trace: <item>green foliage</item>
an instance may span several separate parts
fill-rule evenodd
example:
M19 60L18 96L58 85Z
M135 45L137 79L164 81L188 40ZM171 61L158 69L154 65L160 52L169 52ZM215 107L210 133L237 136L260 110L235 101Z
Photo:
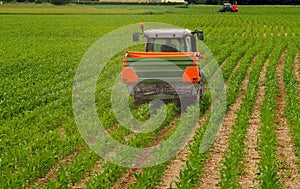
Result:
M35 0L34 3L36 4L40 4L44 2L43 0Z
M97 187L106 188L111 187L122 175L128 169L121 166L118 166L112 163L106 163L103 168L104 168L104 172L101 175L93 177L88 183L88 188L93 188ZM151 141L152 142L155 139L159 131L168 125L169 125L171 120L172 120L176 113L176 109L174 105L175 104L170 104L166 106L167 112L167 116L163 123L159 126L160 127L152 132L144 134L145 133L135 134L134 137L133 137L126 141L122 140L127 145L129 145L135 147L147 147ZM145 119L145 115L149 115L149 109L145 106L140 106L139 108L132 112L137 119L141 119L141 118ZM135 162L133 161L137 158L135 155L134 157L130 157L125 161L130 161ZM147 177L140 177L141 179L145 179L145 178L149 181ZM116 133L116 135L122 134L120 133ZM142 115L141 112L145 112ZM149 123L152 124L153 122ZM158 184L157 181L156 184ZM162 173L164 172L159 172Z
M58 5L63 5L71 3L72 0L51 0L49 1L51 4Z
M300 127L299 129L300 121L300 102L299 97L300 91L298 91L297 85L299 85L298 81L296 79L295 75L293 74L294 72L296 61L296 45L291 41L290 40L287 53L285 57L284 64L283 76L284 84L286 95L285 101L286 101L285 115L288 121L290 127L291 127L294 144L296 148L296 155L300 157Z

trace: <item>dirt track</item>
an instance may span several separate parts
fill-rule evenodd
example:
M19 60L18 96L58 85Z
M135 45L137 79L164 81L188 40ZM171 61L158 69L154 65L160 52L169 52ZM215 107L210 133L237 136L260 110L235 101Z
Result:
M67 156L62 159L55 165L50 169L46 175L46 176L40 178L36 180L34 184L28 188L34 187L32 186L38 187L40 186L48 183L48 179L53 180L57 180L57 170L59 169L59 165L61 165L65 166L69 165L73 158L77 155L81 154L82 152L83 147L81 147L79 148L71 154Z
M285 91L283 77L283 73L284 61L287 50L285 50L281 56L278 65L276 72L277 80L279 91L276 101L277 101L276 122L277 127L276 132L276 136L278 143L277 154L279 161L279 172L280 180L283 184L283 188L295 188L295 186L300 186L300 177L297 164L295 163L300 160L295 156L295 152L291 137L291 131L284 113L286 105L285 100Z
M189 154L189 149L187 144L183 150L176 155L176 156L167 167L166 171L165 172L162 177L162 181L158 187L156 187L160 189L169 188L171 184L173 188L175 186L174 182L177 181L177 176L179 176L180 170L185 166L187 158L188 158ZM209 110L208 110L201 116L197 125L195 129L198 130L205 122L206 116ZM192 141L189 142L189 143L190 144Z
M142 169L130 169L121 177L123 178L118 179L118 181L110 188L113 189L128 188L132 183L136 182L136 177L135 179L134 173L141 173L142 171ZM149 146L154 146L158 144L159 144L164 136L167 136L172 129L175 128L175 127L177 123L177 119L179 119L179 116L176 116L171 123L159 132L157 136ZM140 156L138 161L145 161L145 158L150 154L143 154L144 158Z
M257 179L256 179L258 171L258 163L260 158L257 144L259 136L259 130L261 126L260 112L260 108L264 99L264 95L265 85L264 87L266 72L266 68L267 70L269 60L268 59L265 63L260 75L259 82L260 82L259 87L258 95L256 100L252 114L250 118L249 125L247 132L247 140L245 143L246 148L245 149L245 173L240 179L241 186L244 188L258 187L259 183Z
M31 186L35 186L38 187L48 183L48 179L53 180L57 180L57 172L59 165L68 166L74 157L82 153L82 151L84 147L81 146L71 154L67 156L62 159L49 170L45 177L42 177L36 180L34 184ZM81 188L85 186L87 181L91 178L90 177L98 173L103 171L101 166L100 164L103 160L100 158L95 164L92 170L91 169L91 174L87 173L86 173L85 177L78 182L78 183L73 186L70 185L70 187L75 188ZM121 124L117 124L106 131L109 133L110 133L116 130L120 125Z
M243 82L242 83L240 92L237 98L233 104L230 109L226 114L220 130L218 134L217 138L210 150L210 153L213 154L207 161L204 167L205 173L199 186L199 188L207 189L208 188L217 188L217 185L220 180L220 173L219 171L222 165L221 160L224 158L225 154L225 149L226 151L228 145L228 141L231 135L232 130L232 126L237 117L235 113L240 107L242 103L244 97L244 93L246 89L249 82L249 74L252 68L253 63L256 61L257 57L258 56L256 56L251 63L250 67L248 68L247 73ZM235 71L237 68L236 66Z

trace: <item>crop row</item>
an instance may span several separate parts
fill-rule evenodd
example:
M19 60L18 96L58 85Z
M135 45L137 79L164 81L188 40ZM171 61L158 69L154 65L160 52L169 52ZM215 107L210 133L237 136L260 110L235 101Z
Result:
M300 128L298 127L300 124L300 119L299 115L300 109L300 105L299 96L300 92L297 87L299 85L294 74L290 74L295 72L294 71L294 67L295 67L294 61L296 61L296 54L297 48L295 44L291 42L290 42L288 46L289 51L288 49L284 62L283 77L286 96L286 100L285 98L286 103L285 112L284 116L285 115L291 128L292 132L293 141L296 148L296 154L299 158L300 154Z
M5 179L3 185L20 186L26 179L28 185L33 181L47 172L57 161L59 159L71 153L79 146L83 144L78 132L76 132L74 120L70 118L70 113L66 114L67 111L72 112L70 105L59 107L64 103L68 103L68 98L62 98L57 101L52 102L48 106L37 108L34 111L24 115L23 119L17 119L6 122L2 127L1 134L4 138L1 142L2 148L5 152L1 158L1 173ZM71 96L71 90L67 90L65 97ZM50 109L55 109L54 114L49 114ZM61 125L61 122L63 122L62 128L56 128ZM38 164L44 166L37 169ZM23 173L19 170L23 170L27 170ZM34 139L31 135L35 135ZM44 161L48 163L40 163ZM17 175L13 173L17 171ZM36 169L39 171L32 171ZM52 121L58 121L55 123Z
M56 187L57 186L62 187L67 187L69 183L70 184L74 184L78 182L85 174L87 172L93 167L97 159L100 157L88 148L86 148L83 153L80 154L74 157L70 163L70 165L61 165L59 170L57 173L58 178L61 178L56 181L53 180L48 183L50 188L55 182ZM112 137L116 139L117 140L121 140L118 138L123 138L129 134L129 130L124 127L120 126L115 130L114 130L110 133ZM148 109L146 106L142 106L132 112L139 119L140 119L148 115L149 111L142 111ZM103 167L107 167L108 165L103 164ZM139 113L141 112L145 112L143 114Z
M249 75L249 82L247 88L244 93L243 101L240 107L236 113L238 116L232 126L232 133L228 143L229 144L226 150L226 156L222 163L224 167L221 170L221 179L220 186L223 188L234 187L236 188L241 187L238 179L240 174L242 176L244 166L243 165L243 161L244 155L243 151L245 147L246 133L249 123L250 116L254 106L258 91L259 79L260 73L263 66L271 51L272 46L271 45L259 52L257 59L252 65L252 69ZM262 47L257 47L257 49L261 49Z
M285 43L277 39L274 43L275 48L270 57L269 65L266 72L266 80L265 85L266 87L264 100L261 107L261 113L260 111L262 125L259 134L258 144L260 152L259 171L259 176L260 184L262 188L280 188L279 179L277 173L278 171L276 154L277 152L277 144L275 130L277 126L275 124L276 99L277 93L277 85L276 70L279 59L285 47Z
M203 174L203 166L206 160L209 156L209 153L205 152L206 153L199 152L199 147L204 144L201 144L201 142L205 129L208 123L210 115L209 115L205 125L201 126L201 128L196 134L194 139L195 143L192 145L190 145L191 153L186 163L186 167L180 172L179 179L180 179L177 183L176 181L176 186L180 188L184 188L195 187L196 184L200 182L199 175ZM249 64L252 62L246 57L251 57L255 56L256 52L257 51L253 51L251 52L247 52L241 60L243 62L233 75L235 75L230 82L228 87L230 88L234 86L237 87L231 83L238 83L238 85L240 85L244 78L246 74L245 73ZM233 93L228 93L227 91L227 98L231 96L233 100L237 96Z
M180 120L178 120L176 126L173 131L168 133L165 140L170 140L170 139L174 133L177 133L176 138L178 138L170 143L164 144L160 146L160 149L165 149L163 152L159 151L153 155L152 161L156 158L160 158L169 157L171 158L176 155L176 151L181 150L182 143L187 140L187 136L191 133L189 133L193 128L198 121L198 117L204 113L209 107L204 104L200 104L200 107L194 105L189 107L184 114L181 115ZM134 175L136 178L136 182L130 185L129 188L155 188L161 181L163 175L166 169L170 162L170 160L152 167L142 169L142 173L135 173ZM174 146L170 150L167 146L167 145ZM197 108L200 108L199 116ZM193 119L191 122L191 118ZM151 158L150 161L151 163Z
M129 168L123 168L125 167L118 166L112 163L107 163L102 174L98 176L93 177L89 180L87 184L89 188L99 187L106 188L112 186L113 183ZM124 143L127 145L135 147L145 147L151 143L156 137L159 131L168 125L169 125L176 113L176 110L174 104L169 104L167 110L168 114L166 118L161 125L160 125L158 129L157 129L152 132L146 134L144 133L138 134L134 137ZM129 161L134 162L136 161L138 156L135 156L135 154L128 154L128 156L125 161ZM149 124L156 124L155 121L154 121ZM118 154L118 151L115 153Z

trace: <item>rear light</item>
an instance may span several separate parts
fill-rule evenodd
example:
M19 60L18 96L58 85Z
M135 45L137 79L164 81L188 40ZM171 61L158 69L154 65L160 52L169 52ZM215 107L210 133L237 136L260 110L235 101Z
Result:
M127 68L122 68L122 79L123 83L136 83L138 82L138 78L133 68L129 67L125 67Z
M199 76L199 70L197 66L190 66L186 68L185 71L182 76L182 82L187 83L195 83L199 82L200 77Z

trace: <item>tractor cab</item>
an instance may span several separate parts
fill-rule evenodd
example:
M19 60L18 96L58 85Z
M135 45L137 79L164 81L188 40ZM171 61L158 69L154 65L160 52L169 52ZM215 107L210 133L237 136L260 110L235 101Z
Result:
M198 40L203 40L203 34L202 30L197 30L193 31L186 29L182 29L168 28L166 29L153 29L147 30L142 33L144 38L146 39L146 47L145 51L148 52L197 52L196 43L196 38L197 36ZM133 41L138 41L139 35L139 33L135 33L133 36Z

